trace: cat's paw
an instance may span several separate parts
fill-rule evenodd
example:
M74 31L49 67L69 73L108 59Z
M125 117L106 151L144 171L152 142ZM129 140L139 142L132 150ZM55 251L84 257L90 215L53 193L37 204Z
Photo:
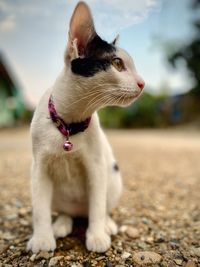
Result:
M95 232L91 232L88 228L86 235L86 246L89 251L91 251L101 253L107 251L110 247L111 243L111 239L109 235L105 232L98 232L98 230Z
M54 235L56 238L62 238L68 235L72 232L73 223L72 218L71 218L68 216L64 215L60 215L57 219L53 225L53 229Z
M34 253L38 253L40 251L54 251L56 247L56 243L55 239L53 235L53 233L49 234L41 235L33 235L31 239L29 241L27 245L27 249L28 251L30 250Z
M105 229L106 233L110 235L116 235L118 232L118 227L116 223L114 221L110 216L107 216L106 220Z

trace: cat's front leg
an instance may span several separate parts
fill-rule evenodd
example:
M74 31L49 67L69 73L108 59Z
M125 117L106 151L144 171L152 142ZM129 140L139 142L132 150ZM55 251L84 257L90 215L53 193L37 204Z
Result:
M105 228L106 220L106 212L107 190L107 179L106 166L103 160L99 161L90 163L89 172L89 182L88 186L89 200L89 225L86 234L86 246L89 251L100 252L98 253L104 252L109 249L111 244L111 240L110 236L106 231L106 226Z
M32 167L32 194L33 216L33 235L29 241L27 245L27 250L30 250L35 253L39 251L52 251L56 248L56 244L53 232L51 221L51 212L52 192L53 188L52 187L52 182L48 176L42 163L42 162L36 164L34 163Z

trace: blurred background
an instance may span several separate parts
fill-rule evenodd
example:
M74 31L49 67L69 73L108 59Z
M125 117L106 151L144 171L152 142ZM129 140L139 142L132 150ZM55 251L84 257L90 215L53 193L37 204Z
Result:
M123 0L102 1L98 0L87 0L93 12L97 33L108 41L112 41L116 35L120 33L120 46L128 51L133 58L138 72L144 79L146 83L145 91L138 101L127 108L108 108L100 111L101 122L105 127L116 128L127 128L166 127L186 124L196 127L200 126L200 0L145 0L137 1L127 0L125 5ZM66 46L69 20L74 7L77 1L71 0L49 1L0 0L0 127L8 127L25 123L30 121L34 109L39 99L46 89L52 85L63 66L63 52Z

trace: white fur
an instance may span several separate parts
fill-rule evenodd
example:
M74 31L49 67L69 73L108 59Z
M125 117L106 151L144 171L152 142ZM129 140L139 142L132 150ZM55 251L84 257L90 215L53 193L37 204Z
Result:
M115 159L106 137L99 124L99 120L95 110L106 105L126 105L131 103L139 94L141 90L137 86L138 79L141 79L137 74L132 60L125 51L118 49L118 56L124 59L127 70L120 74L113 66L108 71L99 72L93 77L87 78L75 75L71 72L70 65L71 58L77 55L77 41L73 42L69 41L67 52L65 59L65 67L53 86L45 93L36 109L31 125L31 130L33 150L32 179L33 226L34 230L32 238L29 240L27 248L35 253L41 250L54 250L56 247L55 237L64 237L72 231L72 217L77 216L89 216L89 224L86 235L86 243L87 249L91 251L102 252L106 251L110 246L111 242L110 235L117 233L117 227L114 221L110 218L109 213L116 207L122 191L122 183L119 171L114 170ZM70 141L73 143L74 147L71 152L64 151L62 146L65 138L58 130L49 118L48 107L48 101L50 94L52 94L57 112L66 122L72 122L82 121L92 114L92 119L88 129L83 132L70 137ZM51 216L53 210L60 214L53 226ZM83 2L81 7L89 9Z

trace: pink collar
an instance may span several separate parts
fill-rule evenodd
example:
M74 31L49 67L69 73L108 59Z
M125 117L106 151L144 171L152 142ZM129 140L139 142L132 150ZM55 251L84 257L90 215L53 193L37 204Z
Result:
M49 114L52 121L60 132L65 136L66 136L66 140L63 145L64 150L69 151L71 151L73 148L73 144L69 141L69 137L76 134L80 132L84 132L88 127L90 123L91 119L91 117L90 117L83 121L78 123L65 123L65 122L57 113L53 102L53 98L52 95L50 95L48 105Z

